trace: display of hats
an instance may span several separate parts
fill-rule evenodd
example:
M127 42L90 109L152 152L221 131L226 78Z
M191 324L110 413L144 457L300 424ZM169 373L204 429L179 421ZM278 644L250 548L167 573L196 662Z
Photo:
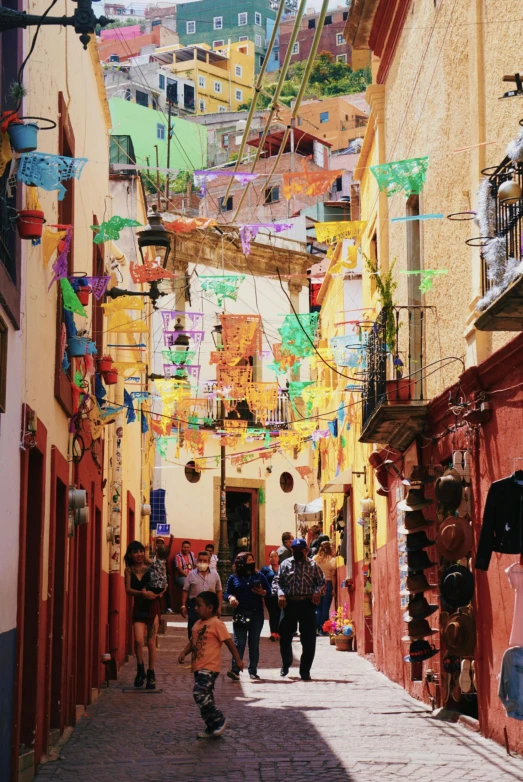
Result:
M401 596L420 593L436 588L438 584L429 584L424 573L413 575L409 575L406 580L406 588L400 592Z
M421 594L416 594L409 602L407 611L403 615L403 622L412 622L413 620L426 618L434 613L438 610L438 604L429 604L426 598Z
M414 466L409 477L402 480L402 484L409 486L413 484L425 484L430 483L435 481L435 477L429 474L427 468L423 465L419 466Z
M422 487L415 488L409 488L409 490L406 498L402 500L398 503L398 509L409 512L421 510L433 504L433 501L425 498Z
M429 659L439 652L435 647L424 640L416 640L411 643L408 655L403 658L405 662L420 662Z
M416 550L418 551L411 552L407 554L407 564L401 566L400 570L403 572L414 572L421 571L433 566L437 563L430 560L426 551L424 550Z
M422 512L419 509L418 511L408 512L406 513L403 527L399 527L400 534L407 534L431 527L434 522L425 518Z
M408 533L406 536L406 544L400 547L400 552L411 552L418 551L431 546L434 545L435 541L428 538L425 530L424 529L418 532Z
M469 604L474 594L474 577L469 569L461 565L452 565L444 571L442 577L440 585L440 593L443 600L450 606L456 608L462 607Z
M448 654L459 657L472 656L474 651L476 639L476 628L474 620L469 614L457 612L450 616L442 633L445 644Z
M462 479L460 475L456 470L452 468L445 471L442 477L437 480L435 486L435 494L438 501L450 510L456 510L460 505L462 497Z
M408 625L408 634L402 637L401 641L411 641L413 640L431 636L438 633L439 630L431 628L426 618L422 618L420 619L413 619Z
M462 517L449 516L442 522L437 531L436 542L436 547L439 553L449 561L456 561L465 556L471 551L473 540L473 534L472 527L468 520Z

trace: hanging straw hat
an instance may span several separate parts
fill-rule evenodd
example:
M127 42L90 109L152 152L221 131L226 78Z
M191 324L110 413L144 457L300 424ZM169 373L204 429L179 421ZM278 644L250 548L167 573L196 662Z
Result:
M433 501L425 498L422 486L417 487L419 488L409 488L409 490L406 498L400 501L397 506L399 510L401 510L409 512L423 509L433 504Z
M466 556L471 550L473 542L473 533L471 525L465 518L459 517L449 516L442 522L437 531L436 542L436 547L439 553L449 561L454 562Z

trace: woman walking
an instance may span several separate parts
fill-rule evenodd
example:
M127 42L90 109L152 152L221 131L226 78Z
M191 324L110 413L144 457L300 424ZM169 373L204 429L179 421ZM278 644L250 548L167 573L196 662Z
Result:
M142 687L146 679L146 689L155 689L155 677L156 639L161 611L161 598L165 589L161 593L156 593L150 589L148 578L151 569L145 556L145 547L138 541L134 541L129 544L124 558L126 566L125 573L125 585L126 593L134 598L132 618L134 635L134 645L137 662L137 673L134 683L134 687ZM147 676L144 669L143 649L146 642L149 654Z
M265 604L267 608L269 616L270 634L270 641L274 642L280 639L278 631L281 613L281 609L279 608L277 595L272 595L272 582L279 569L279 556L276 550L270 552L269 557L269 564L263 567L260 572L266 577L270 590L265 599Z
M319 635L326 635L322 629L324 622L328 620L333 591L333 584L336 571L336 561L330 540L327 540L320 543L318 553L312 558L321 569L324 575L326 583L326 589L316 610L316 615L317 631Z
M235 572L231 574L228 580L225 594L225 598L234 609L233 620L233 636L235 645L242 660L247 642L249 650L249 661L248 670L250 678L254 680L260 680L257 670L259 655L259 641L264 622L264 605L263 600L270 591L269 585L264 575L256 571L254 558L250 552L244 552L237 555L234 562ZM231 670L226 674L232 679L238 681L240 677L238 667L233 657Z

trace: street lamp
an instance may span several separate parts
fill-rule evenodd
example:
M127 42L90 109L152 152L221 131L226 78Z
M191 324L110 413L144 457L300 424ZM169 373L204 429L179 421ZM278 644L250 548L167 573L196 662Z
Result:
M165 269L167 265L171 247L171 242L169 234L163 223L162 217L157 211L157 206L153 205L147 216L148 223L141 231L137 231L138 245L143 264L147 263L143 251L147 248L152 247L161 260L161 266Z
M168 294L159 290L158 282L160 281L155 280L148 283L150 286L150 291L131 291L114 287L108 290L106 294L109 298L114 299L124 296L136 296L149 297L155 310L157 309L157 302L159 298Z
M86 50L90 40L90 34L94 34L97 25L104 27L113 21L105 16L96 17L92 9L92 0L75 0L77 7L74 12L73 16L52 17L45 14L40 16L14 10L4 7L0 7L0 33L10 30L32 26L73 26L76 33L80 34L80 40Z

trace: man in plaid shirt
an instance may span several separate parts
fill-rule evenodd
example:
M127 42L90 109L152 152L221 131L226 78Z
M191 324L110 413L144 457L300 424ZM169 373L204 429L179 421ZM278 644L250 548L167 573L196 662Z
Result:
M278 603L282 611L279 629L282 664L280 676L285 677L288 673L293 661L292 640L299 626L302 651L299 670L301 679L305 681L311 681L310 670L315 656L316 640L316 608L325 589L325 579L322 571L316 563L307 557L307 543L302 537L292 540L292 557L285 560L280 564L279 571L273 579L272 588L273 594L278 596Z

